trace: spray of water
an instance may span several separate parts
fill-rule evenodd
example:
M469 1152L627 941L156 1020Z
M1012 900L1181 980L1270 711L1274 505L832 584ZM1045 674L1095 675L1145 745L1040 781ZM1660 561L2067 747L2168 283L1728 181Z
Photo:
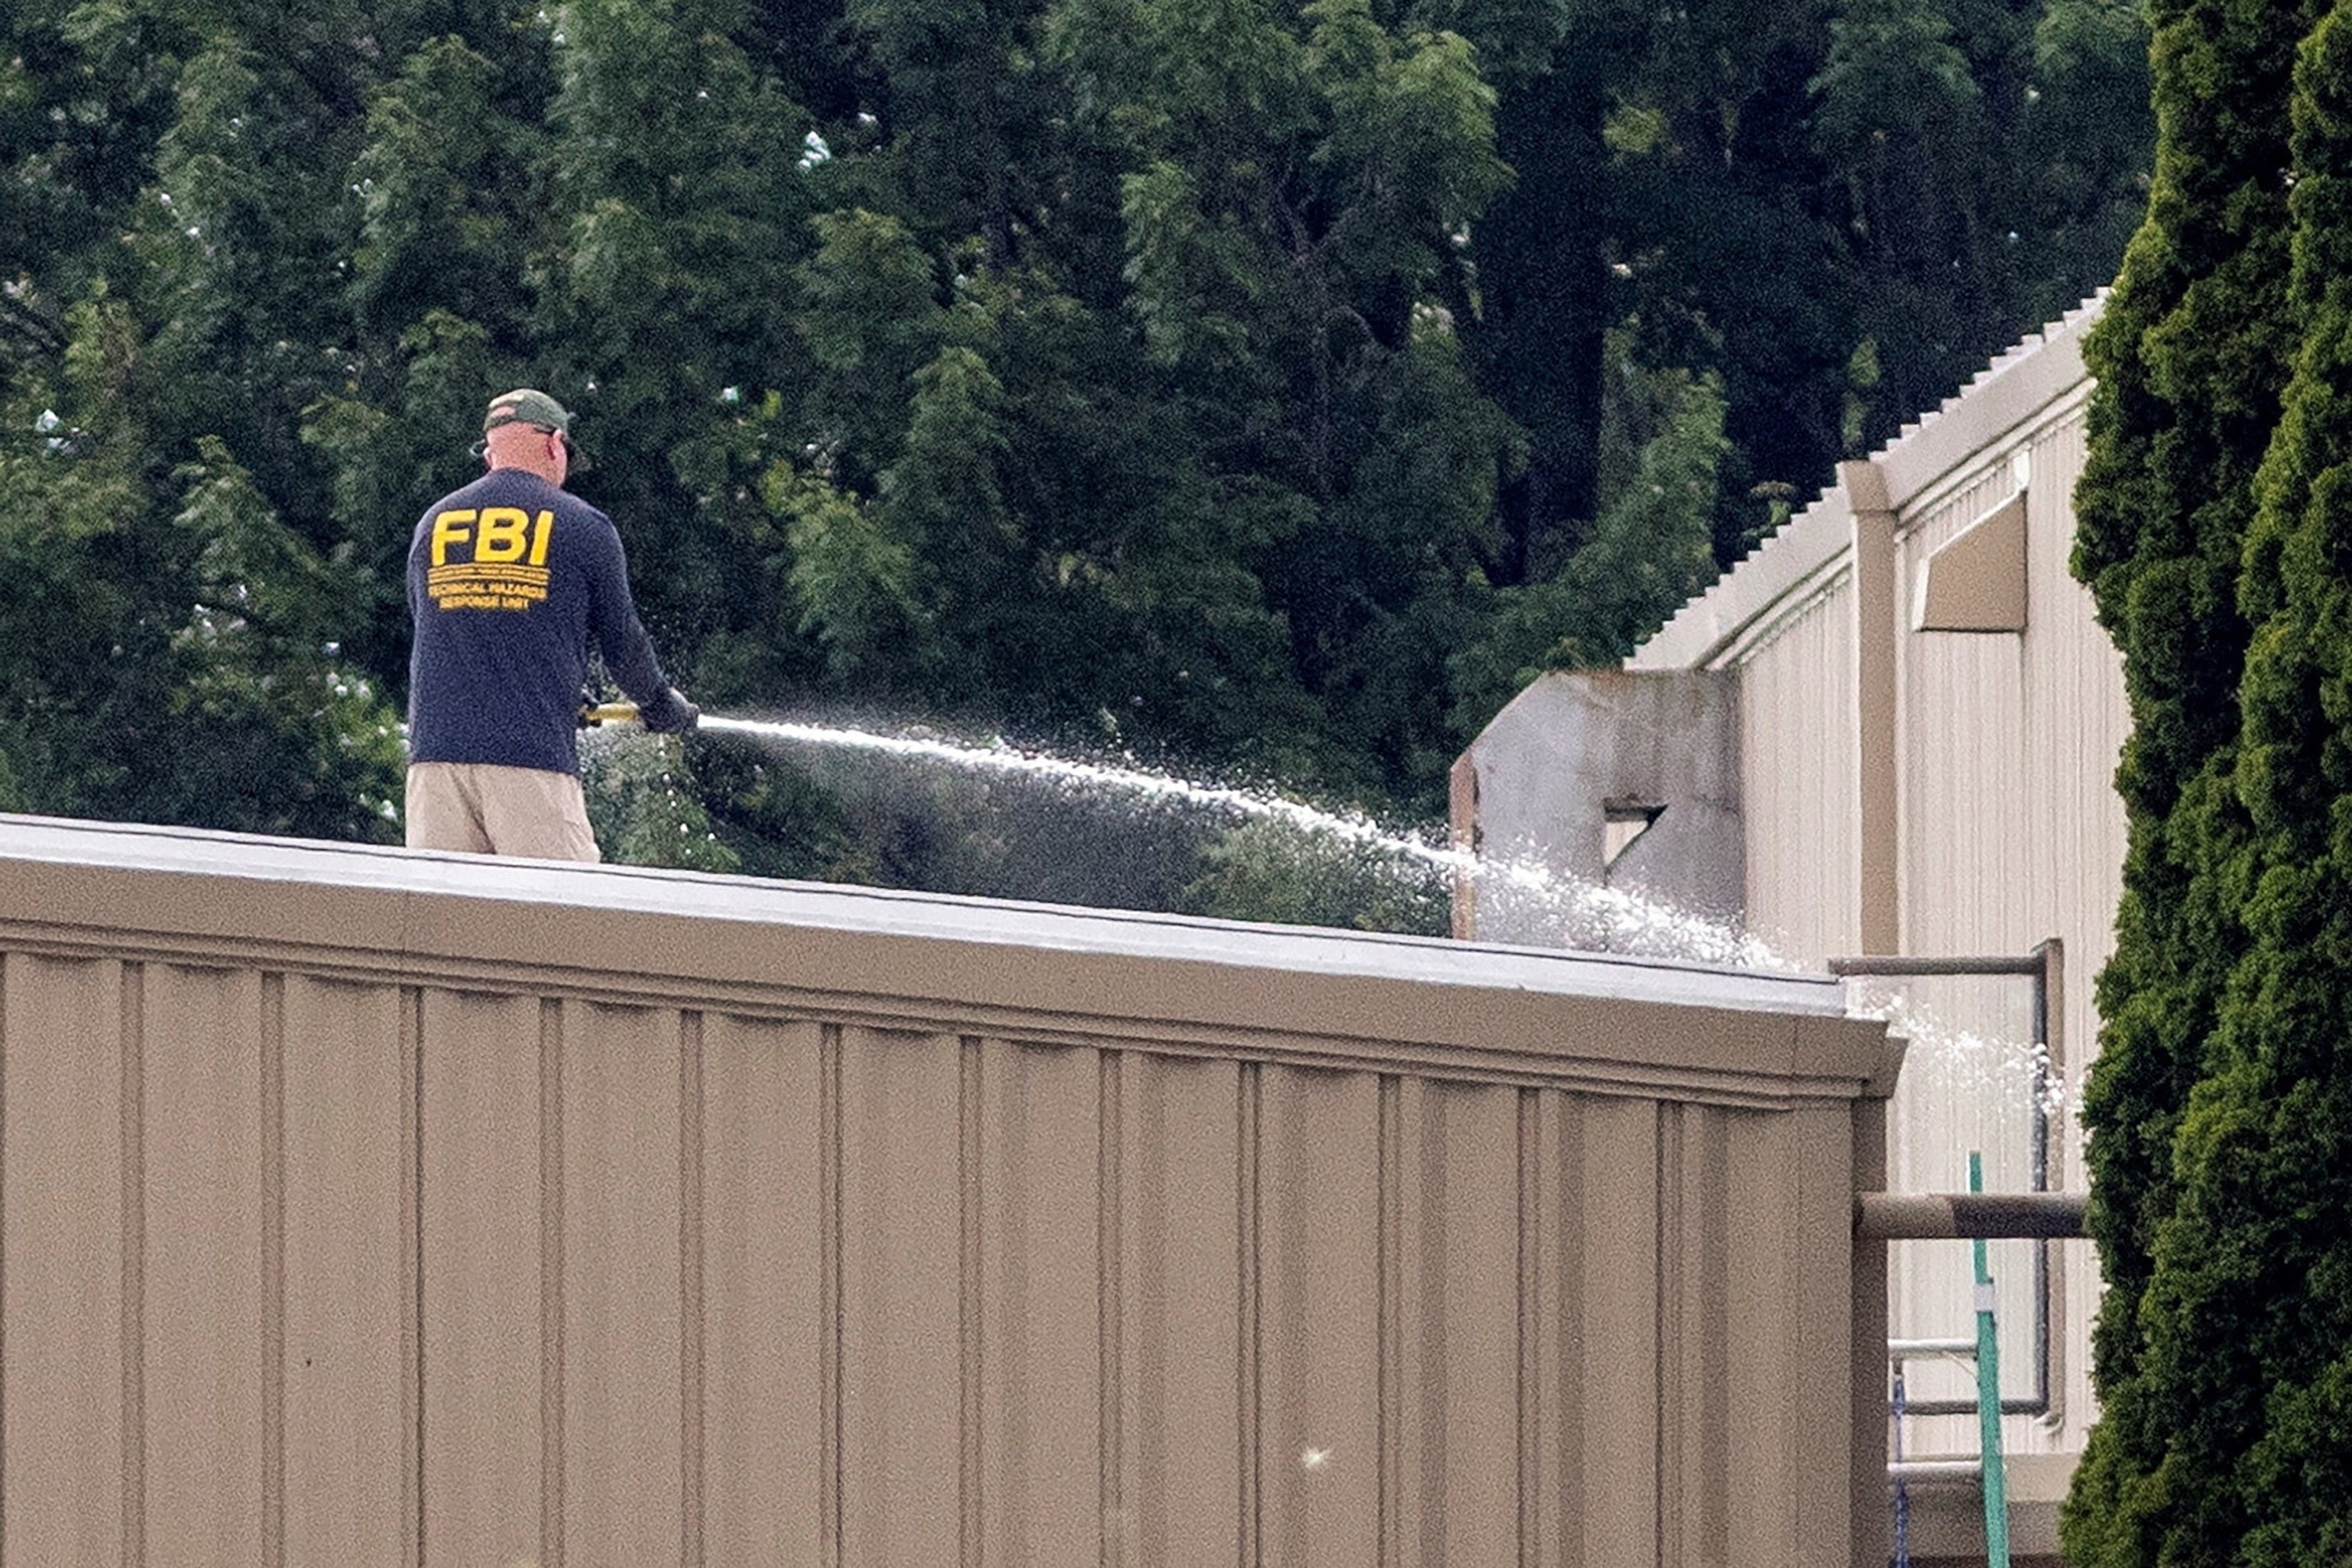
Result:
M1067 758L997 738L976 744L922 733L896 734L856 727L704 714L699 727L781 745L824 748L1026 780L1091 798L1175 805L1284 825L1308 837L1387 858L1405 876L1440 877L1472 889L1482 909L1508 906L1513 928L1547 945L1764 971L1791 972L1801 967L1737 925L1576 878L1538 862L1482 855L1431 831L1398 831L1360 813L1312 805L1267 790L1194 780L1137 766ZM2037 1102L2054 1119L2067 1105L2067 1085L2052 1068L2045 1047L1955 1026L1896 990L1850 984L1850 1008L1858 1016L1884 1018L1911 1043L1913 1063L1938 1077L1940 1089L2022 1107Z
M2071 1100L2070 1086L2052 1060L2047 1044L1955 1026L1897 986L1859 978L1848 981L1849 1012L1853 1016L1885 1020L1893 1034L1906 1038L1929 1078L1924 1087L1934 1098L2009 1107L2041 1114L2054 1122L2068 1115Z
M1738 927L1563 874L1532 861L1491 858L1429 834L1395 831L1361 814L1316 806L1267 791L1197 781L1142 768L1070 759L995 740L978 745L926 736L895 735L847 727L704 715L699 727L784 743L829 747L1032 779L1102 796L1171 804L1285 825L1310 837L1390 858L1412 874L1442 876L1510 900L1517 927L1539 931L1553 945L1748 968L1785 970L1794 967Z

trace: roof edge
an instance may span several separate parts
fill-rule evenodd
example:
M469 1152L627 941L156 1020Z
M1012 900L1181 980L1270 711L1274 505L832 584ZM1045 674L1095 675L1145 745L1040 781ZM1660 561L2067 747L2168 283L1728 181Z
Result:
M1898 513L1977 452L2024 424L2085 376L2081 341L2102 315L2108 291L2102 288L2067 313L2004 351L1938 407L1908 425L1868 458L1885 477L1891 508ZM1623 668L1646 671L1706 667L1721 657L1752 627L1800 594L1812 589L1843 557L1851 543L1852 501L1842 480L1820 491L1813 501L1685 605L1624 661Z

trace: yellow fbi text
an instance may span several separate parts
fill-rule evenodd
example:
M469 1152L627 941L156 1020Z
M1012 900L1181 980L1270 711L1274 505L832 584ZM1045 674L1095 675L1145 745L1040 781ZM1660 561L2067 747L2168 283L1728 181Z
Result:
M427 590L438 609L525 610L546 599L550 576L546 564L555 516L551 510L541 510L535 517L520 508L498 507L480 509L454 509L436 513L432 524Z

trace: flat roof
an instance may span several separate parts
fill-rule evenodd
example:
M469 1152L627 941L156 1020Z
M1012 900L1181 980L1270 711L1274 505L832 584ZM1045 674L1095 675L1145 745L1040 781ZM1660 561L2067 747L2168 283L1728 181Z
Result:
M0 862L109 868L394 894L437 894L521 904L666 915L698 921L1136 958L1551 995L1818 1016L1845 1016L1844 983L1827 974L1738 969L1680 961L989 899L634 867L535 861L139 825L0 815ZM11 913L0 881L0 916Z

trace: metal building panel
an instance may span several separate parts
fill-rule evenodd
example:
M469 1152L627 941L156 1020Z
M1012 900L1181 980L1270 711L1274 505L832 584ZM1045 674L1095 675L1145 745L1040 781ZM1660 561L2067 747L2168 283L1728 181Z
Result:
M1924 631L1902 637L1905 849L1901 879L1907 952L1937 956L2025 952L2052 932L2038 924L2032 827L2044 803L2027 780L2028 685L2052 605L2028 591L2029 611L2021 635L1999 637ZM1892 1111L1889 1185L1901 1192L1964 1190L1971 1152L1982 1155L1988 1188L2018 1192L2029 1187L2030 1086L2022 1072L2003 1073L2001 1053L2023 1047L2026 993L2021 982L1937 978L1904 987L1918 1021ZM1966 1338L1975 1333L1972 1249L1951 1243L1901 1243L1889 1247L1889 1291L1894 1333L1902 1338ZM1906 584L1916 586L1936 552L1966 531L1973 519L2017 494L2020 445L1983 450L1913 515L1903 543ZM2019 1258L1996 1248L1997 1319L2008 1326L2006 1388L2023 1385L2034 1310L2030 1270L2010 1267ZM1972 1452L1978 1435L1972 1416L1907 1419L1906 1449L1912 1457ZM1911 1401L1972 1398L1974 1370L1964 1362L1921 1361L1906 1368ZM2042 1452L2049 1433L2020 1431L2017 1452ZM2028 489L2058 482L2028 470Z
M1380 1563L1380 1482L1394 1435L1381 1426L1380 1396L1383 1348L1380 1316L1381 1093L1375 1075L1272 1068L1261 1080L1259 1229L1262 1303L1258 1342L1264 1428L1259 1458L1260 1560L1273 1568L1306 1568L1327 1562Z
M1759 1468L1735 1476L1719 1444L1706 1444L1698 1473L1718 1509L1700 1512L1718 1531L1701 1561L1747 1562L1777 1541L1801 1537L1808 1522L1790 1506L1792 1473L1803 1465L1822 1466L1822 1475L1843 1474L1843 1422L1808 1408L1807 1391L1789 1386L1786 1371L1802 1351L1801 1319L1788 1309L1795 1294L1803 1234L1792 1221L1802 1213L1805 1174L1789 1157L1792 1129L1787 1117L1757 1121L1748 1113L1711 1109L1696 1114L1708 1133L1703 1225L1720 1254L1721 1317L1710 1329L1731 1338L1719 1368L1719 1403L1705 1413L1708 1422L1751 1421L1776 1430L1784 1468L1778 1475Z
M1542 1559L1570 1568L1585 1566L1586 1382L1583 1370L1587 1154L1580 1098L1537 1089L1521 1100L1519 1209L1522 1244L1518 1272L1523 1329L1519 1340L1519 1531L1522 1541L1547 1543Z
M1570 1096L1564 1142L1572 1141L1580 1184L1555 1189L1564 1227L1559 1268L1575 1281L1570 1316L1561 1326L1560 1377L1573 1383L1582 1416L1570 1430L1581 1486L1569 1495L1562 1510L1570 1542L1580 1539L1584 1568L1666 1560L1660 1521L1681 1500L1664 1485L1665 1402L1669 1395L1672 1320L1681 1306L1669 1296L1669 1259L1678 1239L1668 1232L1663 1177L1676 1168L1666 1165L1660 1107Z
M1103 1560L1106 1416L1117 1409L1115 1342L1116 1279L1105 1270L1105 1237L1118 1224L1116 1184L1104 1182L1104 1160L1118 1144L1116 1076L1116 1058L1088 1047L1045 1047L988 1040L967 1058L977 1093L971 1220L978 1249L978 1426L988 1436L979 1454L977 1541L984 1563L1085 1563Z
M972 1547L965 1509L979 1436L969 1417L967 1394L977 1384L977 1339L966 1314L974 1299L965 1220L972 1196L965 1157L964 1042L955 1036L861 1028L844 1031L842 1298L842 1462L845 1482L840 1552L844 1564L887 1568L908 1563L960 1563Z
M2077 1193L2086 1186L2079 1124L2072 1111L2100 1037L2094 981L2111 958L2126 847L2126 826L2113 779L2131 724L2120 657L2068 568L2074 531L2069 500L2085 458L2085 429L2080 407L2038 433L2032 458L2035 473L2050 479L2029 490L2030 591L2041 606L2028 696L2026 777L2045 805L2032 818L2030 851L2042 931L2063 939L2066 974L2052 1068L2069 1092L2059 1110L2052 1163L2053 1184ZM2055 1258L2063 1322L2071 1327L2058 1345L2066 1426L2053 1446L2079 1448L2096 1410L2089 1381L2088 1329L2099 1306L2099 1271L2091 1257L2062 1248Z
M1079 952L897 930L860 932L859 974L920 973L910 991L840 991L833 957L767 931L767 979L748 979L752 942L713 901L731 880L615 876L631 896L600 907L504 897L540 885L538 868L281 845L297 877L242 867L230 837L47 825L0 824L0 1470L9 1548L35 1561L716 1561L961 1562L1110 1554L1129 1562L1450 1561L1533 1552L1602 1565L1733 1549L1765 1565L1836 1555L1864 1496L1843 1477L1794 1470L1771 1422L1727 1416L1748 1397L1849 1397L1852 1352L1783 1326L1836 1322L1852 1262L1850 1165L1886 1065L1881 1031L1820 1006L1820 984L1378 939L1318 938L1307 973L1238 960L1258 931L1183 922L1155 955L1136 923L1057 913ZM1778 1384L1712 1347L1751 1333L1820 1359ZM1722 1236L1794 1208L1811 1238L1786 1256ZM984 995L959 1027L924 1026L965 963ZM624 987L578 955L624 944L646 956ZM215 1458L236 1476L199 1500L189 1479ZM1055 1002L1000 1026L1033 979Z
M560 1126L548 1125L561 1110L553 1074L560 1068L563 1005L549 997L428 988L421 996L420 1298L427 1333L423 1375L423 1534L425 1559L491 1563L545 1560L561 1546Z
M283 1465L285 1562L347 1563L358 1568L416 1564L417 1378L415 1103L414 1012L397 986L286 976L278 1102L282 1105Z
M1900 874L1907 952L1937 955L2029 951L2036 940L2023 925L2033 872L2028 858L2028 817L2039 807L2024 772L2025 644L2018 638L1927 634L1906 638L1903 782L1906 830Z
M1256 1187L1255 1092L1260 1069L1230 1060L1183 1058L1137 1052L1123 1057L1118 1070L1119 1281L1118 1503L1110 1525L1118 1562L1153 1568L1250 1561L1242 1542L1255 1539L1255 1511L1244 1474L1253 1474L1259 1434L1255 1362L1244 1348L1245 1324L1254 1329Z
M192 1563L260 1562L263 1555L263 1351L278 1319L275 1288L265 1297L261 1232L266 1174L274 1198L282 1189L282 1169L263 1170L261 1047L264 1032L282 1038L281 987L251 969L144 964L143 1016L164 1025L148 1029L142 1043L140 1182L142 1416L145 1555L149 1561Z
M1517 1562L1540 1553L1540 1543L1520 1538L1518 1445L1520 1290L1497 1288L1518 1276L1522 1218L1518 1193L1521 1091L1514 1088L1400 1081L1384 1088L1387 1140L1382 1183L1387 1199L1383 1319L1392 1324L1396 1377L1386 1382L1394 1403L1382 1417L1395 1431L1390 1548L1400 1559L1427 1564Z
M1684 1104L1662 1108L1660 1129L1660 1292L1668 1306L1659 1316L1661 1384L1658 1399L1660 1489L1666 1501L1659 1556L1663 1563L1693 1565L1738 1561L1731 1552L1727 1455L1711 1436L1731 1418L1730 1370L1733 1355L1748 1351L1728 1335L1733 1241L1728 1230L1727 1127L1709 1109Z
M2031 593L2044 609L2034 628L2036 657L2029 667L2026 774L2043 806L2031 817L2031 853L2037 873L2029 893L2042 901L2040 930L2063 937L2071 977L2065 999L2063 1038L2072 1058L2057 1065L2074 1075L2088 1062L2098 1036L2092 981L2112 954L2115 912L2120 900L2127 833L2113 778L2131 724L2119 654L2095 616L2089 595L2072 580L2069 562L2074 536L2070 498L2086 457L2083 413L2078 409L2038 434L2032 461L2038 479L2029 490Z
M5 1363L0 1363L0 1452L6 1465L0 1553L12 1563L110 1563L135 1561L143 1512L138 1303L124 1289L136 1256L124 1246L138 1208L135 1152L143 982L141 964L17 952L0 960L0 1122L5 1128L5 1163L0 1164L0 1212L5 1212L0 1289Z
M682 1181L687 1053L700 1047L698 1016L690 1030L675 1009L566 1004L561 1062L561 1264L551 1275L560 1282L562 1541L567 1562L666 1563L684 1556L683 1492L688 1458L700 1463L700 1424L688 1444L683 1409L686 1278L681 1247L685 1214Z
M1777 952L1797 963L1813 963L1854 950L1859 939L1858 754L1850 721L1855 700L1850 580L1844 579L1798 609L1750 648L1741 667L1743 787L1747 815L1748 928Z
M825 1139L837 1058L827 1030L814 1022L717 1014L705 1018L702 1035L701 1298L704 1305L702 1534L707 1563L819 1562L835 1521L830 1482L837 1459L830 1415L838 1394L826 1383L840 1325L827 1288L836 1275L828 1253L837 1238L824 1201L833 1151Z

